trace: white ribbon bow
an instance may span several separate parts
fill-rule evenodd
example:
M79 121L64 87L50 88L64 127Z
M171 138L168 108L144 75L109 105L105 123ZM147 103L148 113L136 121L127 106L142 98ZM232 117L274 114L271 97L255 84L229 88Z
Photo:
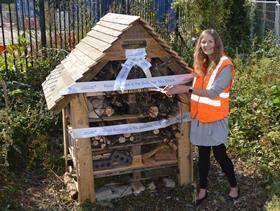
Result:
M118 86L122 92L124 91L126 80L128 76L129 73L134 65L136 65L140 67L144 72L147 78L152 77L149 68L151 67L151 63L145 59L146 54L147 56L145 48L140 48L136 49L126 49L125 52L127 60L126 61L122 66L122 68L116 78L114 86L114 90L117 90Z

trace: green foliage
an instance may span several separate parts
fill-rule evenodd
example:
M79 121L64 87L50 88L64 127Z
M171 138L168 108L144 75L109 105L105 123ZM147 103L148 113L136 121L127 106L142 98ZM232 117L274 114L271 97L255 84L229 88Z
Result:
M61 143L58 143L60 137L55 137L55 131L61 132L60 127L59 115L53 114L46 110L46 105L42 101L37 103L33 106L28 105L25 107L22 106L19 111L14 110L6 111L6 115L3 115L0 121L0 125L4 127L0 135L1 145L0 151L6 166L10 166L10 169L15 169L20 170L28 167L32 169L37 168L40 164L40 167L52 167L50 161L54 160L51 152L54 152L61 148ZM49 138L46 138L48 134Z
M272 197L272 200L266 203L265 210L270 211L279 211L280 209L280 197L275 195Z
M6 170L1 167L0 176L1 180L0 181L0 209L3 210L22 210L22 208L18 202L16 201L17 197L19 194L20 186L17 181L18 181L16 175Z
M3 101L6 108L8 108L10 103L9 95L8 92L7 83L10 78L15 75L19 77L25 72L27 67L30 67L30 63L28 58L27 45L26 39L22 36L19 36L18 41L19 45L14 45L10 44L5 51L1 53L0 58L0 80L2 87L3 95ZM0 107L1 105L2 104L0 100Z
M195 33L200 33L201 29L205 29L210 27L212 28L216 28L217 30L221 30L225 28L225 26L230 14L230 9L234 1L227 1L219 0L215 1L207 0L178 0L174 2L174 7L180 9L184 11L184 15L188 23L188 25L194 27Z
M189 66L192 66L193 62L193 58L196 41L197 39L194 37L191 38L185 41L182 37L174 35L174 36L171 37L170 43L173 49L177 49L176 50L185 60Z
M94 205L89 201L86 200L86 201L80 204L80 206L79 211L90 211L94 209Z
M250 0L234 0L229 9L231 13L227 13L228 17L224 26L225 27L221 29L220 33L226 49L228 54L233 56L237 48L241 52L247 52L250 50L251 44L250 31L250 27L252 23L251 16L252 5L255 4Z
M23 171L36 171L38 176L44 177L49 169L53 169L57 172L62 172L64 161L62 157L63 151L61 136L62 132L61 121L61 116L48 111L45 101L41 85L45 78L65 56L68 52L64 50L52 49L42 49L32 58L32 62L27 48L28 44L24 38L20 37L17 45L9 45L4 53L0 54L0 152L0 207L9 210L21 210L16 203L16 197L21 187L18 186L17 181ZM5 56L7 59L7 64L5 61Z
M0 173L0 181L7 181L7 175L13 171L18 172L26 168L30 170L43 169L56 169L61 168L62 159L60 157L62 153L62 145L61 136L57 136L61 131L61 125L60 116L47 110L41 85L45 78L50 72L66 54L64 50L50 49L44 49L36 55L32 65L27 64L24 55L23 40L19 46L9 47L7 51L8 63L8 68L3 67L3 63L1 63L2 79L6 85L6 94L10 101L7 107L3 102L7 99L3 97L4 87L0 87L0 129L0 159L1 171L6 172L5 174ZM0 189L6 194L8 189ZM2 53L1 57L2 61L4 57Z
M280 189L280 176L279 172L280 166L280 126L279 122L280 114L279 100L280 80L280 46L275 45L275 39L270 34L264 41L253 46L253 51L249 57L244 58L236 57L234 61L236 69L235 80L231 96L230 131L230 139L229 143L232 154L244 160L248 163L258 166L266 178L266 188L269 197L274 195L279 198L272 199L273 203L279 201ZM271 210L275 209L269 201L266 209Z
M179 21L180 28L179 30L182 36L186 41L191 40L198 37L200 33L204 30L208 28L213 28L218 31L223 41L228 54L233 56L237 48L240 51L245 52L249 50L251 46L250 36L250 19L251 5L249 0L234 0L224 1L220 0L216 1L206 0L176 0L173 4L174 8L180 11L180 17ZM187 52L189 47L187 44L184 48L188 48L183 52ZM181 54L184 55L188 55L185 53Z
M273 96L273 88L279 81L279 62L273 61L266 58L262 58L254 65L248 65L246 69L236 71L235 82L231 99L232 99L231 118L231 139L237 153L244 155L250 155L250 159L258 162L264 169L268 173L276 173L280 168L280 159L275 155L280 154L280 126L278 122L279 116L279 110L274 109L271 105L275 98ZM277 72L273 69L278 67L278 75L276 78Z
M147 20L152 19L155 17L155 12L157 11L154 11L154 4L153 0L146 0L145 2L137 1L133 1L129 2L129 12L133 15L139 15L144 16L146 17L142 17Z
M31 66L30 58L28 55L27 46L28 46L26 37L20 36L18 38L18 43L20 44L14 45L10 44L5 51L5 54L1 52L0 59L0 78L1 80L11 75L20 75L20 76L25 73L26 69ZM5 56L7 59L7 64L5 62ZM6 64L7 65L7 69L6 66Z
M276 112L278 110L279 112L280 108L280 84L273 86L272 89L272 93L271 98L272 96L271 105L273 112Z

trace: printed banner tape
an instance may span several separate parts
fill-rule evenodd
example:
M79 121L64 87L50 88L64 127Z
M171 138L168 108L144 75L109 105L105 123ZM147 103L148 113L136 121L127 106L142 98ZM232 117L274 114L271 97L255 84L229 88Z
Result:
M163 76L147 78L134 79L126 80L125 83L124 89L127 90L139 89L148 88L153 88L155 87L151 85L154 84L159 87L162 87L168 85L184 84L190 82L193 78L193 74L181 74L179 75ZM85 82L81 82L75 83L64 89L60 94L62 95L66 95L80 93L101 92L116 91L115 89L114 91L115 80L111 80L109 81L105 81ZM119 86L116 90L120 90Z
M143 123L131 123L127 124L115 125L99 127L81 128L75 129L71 129L70 132L72 138L75 139L80 139L93 137L100 136L106 136L122 134L129 133L136 133L154 130L167 127L173 124L190 121L190 117L189 113L184 113L184 114L176 116L168 119L164 119L156 121L149 122Z

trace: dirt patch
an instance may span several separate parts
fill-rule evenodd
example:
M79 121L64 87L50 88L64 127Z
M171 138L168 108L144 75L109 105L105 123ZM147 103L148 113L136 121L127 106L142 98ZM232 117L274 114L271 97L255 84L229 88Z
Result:
M24 210L77 210L79 207L78 202L73 200L69 197L67 193L64 185L61 180L51 173L49 173L46 179L39 180L35 175L28 174L24 174L24 182L23 187L25 188L21 191L19 203Z
M234 160L237 177L241 191L241 196L237 201L232 202L227 199L227 194L229 190L229 186L225 176L221 171L219 166L214 161L211 167L209 177L208 199L202 203L199 207L194 207L193 203L195 192L195 187L176 188L170 189L160 185L160 180L156 182L158 188L154 191L147 190L137 196L130 196L108 202L100 202L95 204L87 203L79 205L77 201L70 199L61 180L54 175L50 173L47 178L43 180L39 180L34 176L25 174L25 179L24 189L21 193L19 202L24 210L79 210L139 210L195 210L263 210L266 199L264 187L264 180L253 166L249 167L243 162Z

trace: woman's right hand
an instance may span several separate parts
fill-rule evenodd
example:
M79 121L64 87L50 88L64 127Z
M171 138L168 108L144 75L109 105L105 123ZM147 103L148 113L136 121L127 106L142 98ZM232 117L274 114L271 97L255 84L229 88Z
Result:
M168 85L163 88L163 93L164 93L168 96L170 97L171 96L174 94L177 94L177 86L179 85Z
M163 89L163 90L166 95L170 95L179 94L188 93L189 87L185 85L168 85L164 88Z

